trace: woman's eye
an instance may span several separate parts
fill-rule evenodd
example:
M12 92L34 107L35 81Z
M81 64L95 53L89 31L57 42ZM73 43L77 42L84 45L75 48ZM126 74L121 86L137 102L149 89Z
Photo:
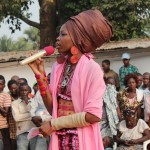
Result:
M65 33L61 33L61 37L62 36L68 35Z

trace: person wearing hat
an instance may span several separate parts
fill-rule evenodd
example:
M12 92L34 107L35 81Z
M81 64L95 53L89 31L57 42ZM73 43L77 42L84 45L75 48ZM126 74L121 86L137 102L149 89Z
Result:
M117 150L143 150L143 146L142 145L145 141L150 139L149 128L149 127L144 120L138 118L137 113L137 109L129 108L131 109L124 110L123 114L124 112L125 119L121 121L118 125L118 129L116 137L115 135L114 137L118 145L118 146Z
M135 74L139 73L138 69L136 69L138 68L130 64L130 59L131 57L129 53L123 53L122 56L122 60L124 65L119 69L119 73L120 83L120 87L121 89L125 88L124 81L125 76L131 73L135 73Z
M91 52L93 51L111 38L112 34L112 28L110 24L102 14L99 10L89 10L82 12L76 16L71 17L65 24L63 24L60 30L59 35L56 41L56 48L60 55L58 58L56 63L52 67L50 83L50 89L47 80L45 77L44 70L44 64L41 58L29 64L36 77L43 100L47 109L51 113L52 111L52 118L49 122L45 122L40 128L40 132L43 136L47 136L51 135L51 140L49 150L94 150L102 150L104 149L99 127L99 122L102 117L102 106L103 102L102 98L105 91L105 86L102 69L100 67L93 59Z

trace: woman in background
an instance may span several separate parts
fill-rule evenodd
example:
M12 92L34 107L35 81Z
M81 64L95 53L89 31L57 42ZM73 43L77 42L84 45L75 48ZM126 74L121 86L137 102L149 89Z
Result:
M124 120L119 123L118 129L117 136L115 136L115 139L116 141L119 145L118 150L143 150L143 146L142 145L145 141L150 139L150 136L149 127L144 120L138 118L137 114L137 110L135 109L128 109L124 111L125 120Z
M122 115L122 120L124 117L123 111L129 108L135 109L136 107L138 111L138 117L141 118L141 106L143 103L143 91L142 91L138 89L137 88L138 80L136 75L134 74L130 74L126 75L126 76L124 80L124 83L126 87L125 89L121 90L118 94L117 98L118 102Z

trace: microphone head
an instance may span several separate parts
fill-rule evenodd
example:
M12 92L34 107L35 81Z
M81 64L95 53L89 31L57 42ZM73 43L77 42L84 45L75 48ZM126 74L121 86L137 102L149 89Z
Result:
M46 56L48 56L54 53L55 50L53 46L48 46L43 49L46 51Z

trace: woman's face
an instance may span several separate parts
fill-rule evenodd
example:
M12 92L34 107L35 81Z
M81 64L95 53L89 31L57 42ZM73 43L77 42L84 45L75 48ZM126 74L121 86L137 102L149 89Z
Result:
M128 88L132 89L136 89L137 84L136 83L135 79L134 78L130 78L128 81L127 86L128 84Z
M18 85L14 84L13 84L9 87L8 87L10 92L12 95L13 96L19 95L18 94Z
M131 115L132 116L126 116L125 119L127 126L132 128L133 126L134 128L137 118L136 117Z
M61 53L65 54L69 52L69 51L73 45L73 43L70 36L68 32L65 24L61 27L59 35L57 38L56 45L56 49L58 49L58 52Z

